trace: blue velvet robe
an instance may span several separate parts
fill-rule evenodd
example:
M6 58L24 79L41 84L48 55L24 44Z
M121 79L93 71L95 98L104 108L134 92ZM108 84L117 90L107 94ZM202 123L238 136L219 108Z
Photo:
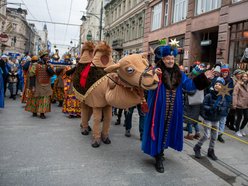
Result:
M3 75L1 68L0 69L0 108L4 108L4 83L3 76L2 73Z
M196 90L196 87L192 79L190 79L181 71L182 75L181 82L176 90L176 95L173 110L172 116L168 128L168 132L165 145L164 142L164 125L166 114L165 115L166 109L166 89L165 85L161 82L157 89L148 92L148 103L149 111L145 118L144 129L142 141L142 150L147 154L154 156L158 155L164 149L170 147L178 151L182 151L183 147L183 94L182 89L189 91ZM154 125L155 123L154 130L155 140L152 139L151 135L151 131L153 116L155 113L154 120ZM157 92L158 90L158 96L155 111L154 110L155 103L156 99Z

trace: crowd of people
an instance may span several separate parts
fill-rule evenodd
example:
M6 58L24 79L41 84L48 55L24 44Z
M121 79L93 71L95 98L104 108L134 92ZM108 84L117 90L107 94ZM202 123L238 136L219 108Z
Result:
M140 104L125 110L124 115L125 137L131 137L132 117L134 109L137 108L139 115L139 125L140 139L142 142L142 150L147 154L155 158L155 168L160 173L164 172L163 160L164 150L169 147L181 152L183 148L183 138L189 140L199 140L193 148L196 158L201 158L201 147L205 141L210 138L208 156L213 160L218 160L214 150L216 140L225 143L223 136L225 130L225 126L234 131L236 136L241 137L246 135L245 129L248 122L248 73L240 69L235 69L232 74L228 65L217 62L213 67L207 66L204 63L196 62L192 65L189 72L183 72L183 68L175 63L175 58L178 52L173 42L168 45L161 45L154 50L155 60L155 67L160 69L159 81L157 89L147 91L146 98L149 108L146 114ZM10 57L6 55L2 55L0 61L0 107L3 108L7 89L9 89L9 98L15 100L19 90L22 102L26 104L25 110L32 113L32 117L46 118L45 114L51 111L51 103L58 103L58 107L62 107L62 112L68 115L69 118L77 118L82 116L82 112L87 110L84 104L79 101L74 92L73 85L74 73L78 70L76 65L71 62L69 55L65 55L63 62L59 61L57 52L50 59L48 51L41 50L38 56L30 56L27 54L18 61L16 57ZM83 135L88 135L91 130L88 124L89 118L82 118L81 128ZM117 109L113 109L113 113L117 115L116 125L120 125L123 109L120 109L117 114ZM199 121L205 122L204 130L202 136L200 130ZM84 61L90 62L88 60L77 57L76 62ZM183 137L183 129L187 131L187 134ZM193 134L193 127L196 132ZM187 124L184 128L183 123Z

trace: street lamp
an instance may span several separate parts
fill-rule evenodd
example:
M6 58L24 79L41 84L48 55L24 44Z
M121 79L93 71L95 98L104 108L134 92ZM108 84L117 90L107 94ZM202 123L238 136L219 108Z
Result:
M103 13L103 0L101 3L100 16L99 18L96 14L95 14L88 12L86 13L89 15L93 16L98 19L100 23L99 26L99 41L101 41L102 31L102 27ZM80 20L82 21L86 21L87 20L87 16L83 15Z

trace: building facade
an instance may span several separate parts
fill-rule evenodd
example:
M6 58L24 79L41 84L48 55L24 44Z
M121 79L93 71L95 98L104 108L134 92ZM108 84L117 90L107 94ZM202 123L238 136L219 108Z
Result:
M21 54L25 52L31 52L35 49L34 42L35 34L34 29L34 25L32 24L30 25L26 20L27 11L25 10L20 11L22 12L18 12L18 9L12 8L7 8L6 11L6 20L4 33L8 34L9 39L6 43L6 45L3 51L4 53L9 54Z
M106 41L111 45L114 51L113 53L115 61L126 55L134 53L139 53L143 52L144 31L145 17L145 11L147 7L147 0L111 0L105 7L105 24L104 33Z
M80 38L81 42L88 41L86 40L96 41L103 40L103 36L104 20L104 12L103 8L105 4L107 4L109 0L88 0L88 5L87 3L86 11L83 15L81 19L83 22L80 29Z
M188 67L195 61L199 61L211 64L211 65L215 64L218 60L229 65L232 69L240 67L247 69L246 60L240 61L248 45L248 30L247 25L248 16L247 12L248 4L248 0L150 0L146 13L145 21L143 50L149 52L150 48L154 48L159 45L159 40L166 39L168 43L170 39L177 39L180 43L181 50L177 58L177 62Z

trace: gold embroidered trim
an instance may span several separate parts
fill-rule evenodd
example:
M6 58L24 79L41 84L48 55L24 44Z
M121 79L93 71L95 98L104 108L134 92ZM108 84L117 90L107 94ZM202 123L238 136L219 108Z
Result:
M73 90L76 96L76 98L82 102L86 101L85 100L92 91L99 85L108 78L106 74L105 76L104 76L94 83L87 91L84 95L80 93L73 87Z

